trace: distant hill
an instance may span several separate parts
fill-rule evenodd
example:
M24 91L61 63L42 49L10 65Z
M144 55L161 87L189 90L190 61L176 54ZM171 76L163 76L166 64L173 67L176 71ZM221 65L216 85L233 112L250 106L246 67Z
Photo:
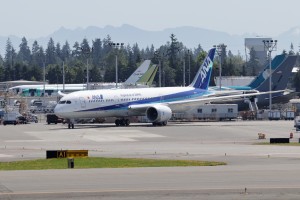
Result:
M103 28L92 26L86 28L68 29L62 27L53 33L47 36L38 38L29 38L25 36L29 43L30 49L34 40L37 40L39 44L46 48L50 37L54 39L55 43L59 42L62 46L67 39L71 47L72 47L77 40L80 44L85 37L91 42L93 39L98 38L103 39L109 34L114 42L121 42L132 45L132 44L137 43L141 49L153 44L155 48L167 43L170 39L171 33L174 33L179 41L189 48L196 48L200 44L206 50L207 50L216 44L223 43L227 45L229 50L231 50L236 55L239 50L242 55L244 55L244 37L255 37L255 34L233 35L223 32L187 26L165 29L161 31L149 31L140 29L126 24L119 27L107 26ZM298 50L300 30L300 27L295 27L273 39L278 39L278 51L282 51L284 49L289 50L291 42L293 42L295 50ZM19 45L21 42L21 38L14 36L0 36L0 54L4 56L7 38L10 38L15 49L19 50ZM282 52L277 52L278 54Z

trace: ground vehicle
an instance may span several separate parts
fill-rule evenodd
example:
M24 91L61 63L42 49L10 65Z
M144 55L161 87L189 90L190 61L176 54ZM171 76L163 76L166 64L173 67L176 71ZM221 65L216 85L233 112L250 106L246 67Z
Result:
M270 112L269 110L268 116L269 120L279 120L281 117L280 111L278 110L271 110Z
M295 115L294 111L290 110L287 110L283 112L282 115L285 120L294 120Z
M296 129L296 131L300 131L300 116L296 116L294 119L294 126Z
M27 117L28 122L33 122L38 123L38 117L37 116L32 114L28 114Z
M64 119L62 118L60 118L54 114L47 114L47 122L48 124L55 123L53 124L62 123L64 122Z
M4 113L3 120L3 125L9 124L13 124L16 125L17 123L17 115L18 117L17 113Z
M27 118L23 116L18 116L17 119L17 123L20 124L27 124L28 122Z

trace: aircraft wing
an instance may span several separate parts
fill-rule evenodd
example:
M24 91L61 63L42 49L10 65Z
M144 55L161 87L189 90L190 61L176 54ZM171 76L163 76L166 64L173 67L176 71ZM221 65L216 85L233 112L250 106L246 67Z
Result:
M223 96L215 96L216 94L212 96L207 96L200 98L179 101L169 102L163 102L144 104L131 105L127 108L133 112L137 114L143 114L146 112L147 108L157 105L162 105L170 107L173 111L183 111L192 108L192 107L216 101L225 100L230 100L239 99L244 97L248 97L266 94L268 94L271 92L255 92L257 93L239 94L227 95L223 94ZM282 92L285 90L281 90L277 91L273 91L270 93L277 93Z
M183 111L192 107L197 106L203 104L209 103L222 100L232 100L239 99L245 97L249 97L261 95L266 94L283 92L285 90L277 90L279 91L266 92L262 92L243 94L244 93L238 94L228 95L218 96L214 96L217 94L211 95L213 96L208 96L201 98L186 100L179 101L169 102L165 104L173 110L178 110Z

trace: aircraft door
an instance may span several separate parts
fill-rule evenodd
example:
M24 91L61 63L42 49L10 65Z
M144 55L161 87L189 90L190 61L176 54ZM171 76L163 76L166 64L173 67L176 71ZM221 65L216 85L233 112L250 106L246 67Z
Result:
M85 108L86 106L86 102L84 98L82 97L80 97L79 100L80 100L81 108Z

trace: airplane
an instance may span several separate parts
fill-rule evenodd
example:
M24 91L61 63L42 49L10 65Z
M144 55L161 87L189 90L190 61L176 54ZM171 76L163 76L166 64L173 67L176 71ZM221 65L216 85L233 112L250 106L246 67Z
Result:
M255 89L265 82L265 81L269 76L269 62L265 67L263 71L254 79L247 85L245 86L223 86L222 85L221 90L228 90L232 89L239 90L251 90ZM278 55L274 57L274 58L271 62L272 71L276 70L282 63L286 57L283 53L282 55ZM209 89L220 90L219 86L213 86Z
M297 56L293 55L288 55L281 54L283 55L278 55L273 59L271 64L272 68L272 79L271 77L272 85L272 90L279 90L283 92L273 93L272 96L273 102L276 103L281 102L279 103L287 102L291 97L291 95L284 92L287 86L292 70L295 65L297 60ZM270 75L269 65L266 65L265 69L247 86L234 86L222 87L221 90L244 90L242 91L256 90L259 92L264 92L269 91L269 87ZM269 94L265 94L257 96L257 106L262 107L269 105ZM240 99L240 100L232 102L233 101L214 102L217 103L234 103L238 104L239 110L243 110L247 109L246 105L244 101ZM219 87L210 87L210 89L219 90ZM251 104L249 104L250 109L253 109ZM250 101L246 100L247 103L251 103ZM253 101L255 99L248 99Z
M88 85L84 84L64 84L66 85L60 84L45 84L45 91L46 95L57 95L55 94L61 95L62 93L58 92L63 90L67 93L76 92L74 91L86 90ZM44 87L43 83L38 85L20 85L9 88L9 91L16 94L20 94L23 96L43 96L44 91ZM144 75L148 73L152 73L153 69L150 66L151 61L149 60L145 60L134 72L124 83L125 86L132 85L134 85L141 82L140 80L143 76ZM110 83L106 84L100 85L107 89L114 87L115 87L115 83ZM143 84L145 83L148 85L149 82L152 83L151 77L144 79L143 80ZM94 85L97 87L97 84Z
M216 49L212 48L208 53L197 73L192 83L187 87L170 87L148 88L143 88L127 89L80 91L64 95L55 107L54 112L57 116L64 118L68 121L68 127L73 129L76 119L104 117L116 117L115 122L116 126L128 126L130 123L128 117L133 116L146 116L149 122L150 122L155 126L165 126L174 112L181 112L191 107L212 101L222 99L227 99L257 95L263 93L247 94L243 94L243 93L226 96L226 92L222 92L223 95L215 96L216 91L208 90L213 64L213 61Z

